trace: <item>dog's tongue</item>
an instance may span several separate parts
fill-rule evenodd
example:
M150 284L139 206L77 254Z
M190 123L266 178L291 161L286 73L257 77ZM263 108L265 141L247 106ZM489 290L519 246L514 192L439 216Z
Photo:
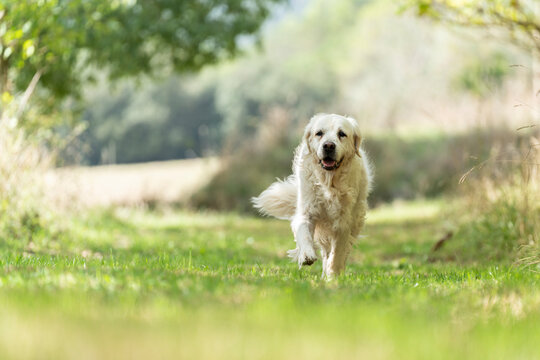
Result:
M323 159L322 162L325 167L331 167L335 166L336 162L335 160L327 159Z

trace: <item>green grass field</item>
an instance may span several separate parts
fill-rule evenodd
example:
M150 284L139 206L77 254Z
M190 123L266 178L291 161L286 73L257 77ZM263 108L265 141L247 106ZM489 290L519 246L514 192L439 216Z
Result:
M424 202L380 208L370 213L364 238L359 240L345 274L333 282L320 280L320 261L311 267L300 270L285 257L286 251L294 246L288 223L276 220L249 218L231 214L193 213L172 210L159 212L125 209L91 213L76 219L65 219L70 231L51 238L37 236L31 243L23 244L14 239L0 242L0 359L116 359L120 358L243 359L540 359L540 274L519 266L476 263L465 265L433 261L429 250L445 232L447 217L440 212L441 202Z

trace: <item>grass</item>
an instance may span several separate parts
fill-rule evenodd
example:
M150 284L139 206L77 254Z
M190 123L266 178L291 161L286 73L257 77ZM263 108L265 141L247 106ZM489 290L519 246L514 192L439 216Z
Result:
M13 239L0 241L0 359L34 359L203 358L260 359L325 358L412 359L535 359L540 358L540 273L511 265L475 263L463 266L454 263L432 262L429 249L447 231L441 202L420 202L384 207L370 213L366 234L357 244L346 273L335 282L320 281L320 264L300 270L286 259L285 253L293 244L288 224L282 221L243 217L234 214L192 213L171 210L159 212L129 209L98 211L71 220L69 234L37 238L25 244Z

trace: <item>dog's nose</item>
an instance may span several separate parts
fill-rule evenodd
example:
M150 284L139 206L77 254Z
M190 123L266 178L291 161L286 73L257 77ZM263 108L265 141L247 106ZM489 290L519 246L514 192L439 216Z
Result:
M331 151L335 150L336 145L334 144L336 143L330 142L325 142L323 145L323 149L327 151Z

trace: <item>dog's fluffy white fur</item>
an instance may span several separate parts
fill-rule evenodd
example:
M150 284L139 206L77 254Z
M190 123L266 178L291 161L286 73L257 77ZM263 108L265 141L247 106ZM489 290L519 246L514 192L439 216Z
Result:
M253 200L254 205L263 214L290 220L296 243L296 248L288 252L289 256L301 266L310 265L317 259L316 248L320 250L324 277L331 278L343 271L354 241L358 236L364 224L367 208L367 197L371 188L372 180L371 166L361 146L361 136L357 122L353 118L330 114L318 114L313 117L305 129L303 140L296 150L293 165L293 174L282 181L278 180ZM332 156L328 157L328 149L333 143Z

